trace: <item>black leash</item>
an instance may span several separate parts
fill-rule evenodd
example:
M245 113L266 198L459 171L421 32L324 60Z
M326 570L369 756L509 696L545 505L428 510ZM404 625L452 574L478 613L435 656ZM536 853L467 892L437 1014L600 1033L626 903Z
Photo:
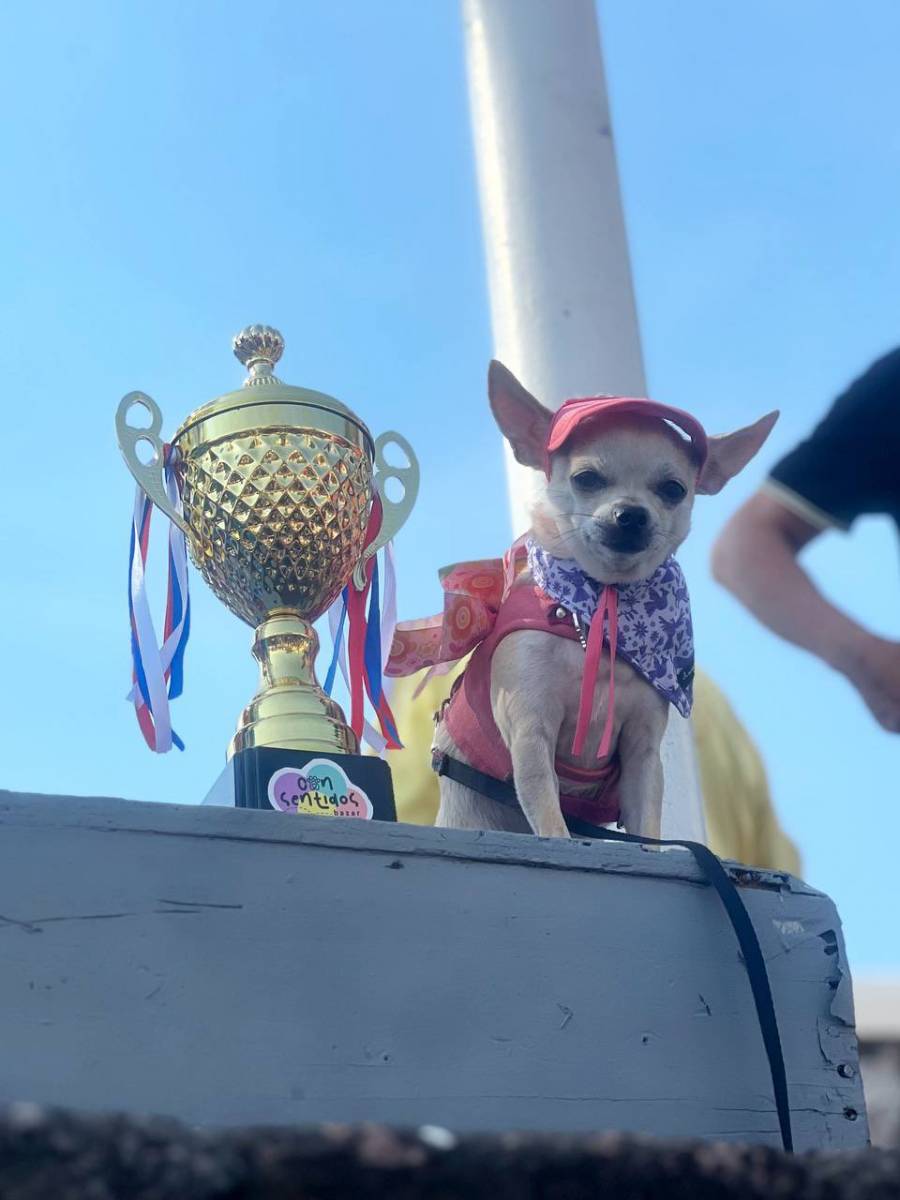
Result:
M729 918L745 962L771 1075L783 1147L786 1152L793 1152L792 1124L784 1058L768 973L755 928L740 893L717 856L704 845L689 841L641 837L593 825L578 819L565 817L570 833L586 838L641 844L682 847L690 851L708 882L715 888ZM432 767L439 776L445 776L499 803L521 810L513 783L495 779L444 753L433 752Z

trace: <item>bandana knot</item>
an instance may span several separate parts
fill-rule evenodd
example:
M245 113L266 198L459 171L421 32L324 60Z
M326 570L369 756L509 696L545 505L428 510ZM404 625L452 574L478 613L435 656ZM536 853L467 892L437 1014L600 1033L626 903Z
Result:
M580 707L573 754L581 754L588 721L599 660L604 642L609 644L611 665L607 718L598 758L608 753L612 729L614 701L614 662L617 657L623 659L685 717L691 713L694 651L689 595L683 573L675 558L670 556L647 579L625 584L605 584L590 577L575 560L555 557L530 537L527 543L528 561L535 584L543 593L590 624Z

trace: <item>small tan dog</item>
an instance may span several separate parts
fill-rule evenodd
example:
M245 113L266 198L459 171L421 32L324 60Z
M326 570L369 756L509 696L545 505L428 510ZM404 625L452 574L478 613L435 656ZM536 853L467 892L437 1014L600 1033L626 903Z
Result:
M659 838L663 787L660 748L671 702L686 716L690 711L693 649L688 596L674 553L689 532L694 496L717 492L756 455L778 418L776 412L735 433L710 439L690 415L646 400L605 396L569 401L555 415L543 407L501 364L493 362L489 374L490 408L519 462L547 474L546 493L534 510L531 534L500 563L468 564L468 575L450 572L444 590L464 592L462 608L445 610L444 623L476 630L475 651L437 725L433 762L442 779L438 826L532 832L545 837L569 837L566 816L598 824L617 822L632 834ZM502 578L502 590L485 597L489 579Z

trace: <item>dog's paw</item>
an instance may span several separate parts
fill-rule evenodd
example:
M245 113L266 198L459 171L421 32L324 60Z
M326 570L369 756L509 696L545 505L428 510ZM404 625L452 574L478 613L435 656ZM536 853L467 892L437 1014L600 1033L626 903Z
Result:
M537 836L543 838L571 838L571 834L564 821L560 820L559 822L545 822L535 831Z

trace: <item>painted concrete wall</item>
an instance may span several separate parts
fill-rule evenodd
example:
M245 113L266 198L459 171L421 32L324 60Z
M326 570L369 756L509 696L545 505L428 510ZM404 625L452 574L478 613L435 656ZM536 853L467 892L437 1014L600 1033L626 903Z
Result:
M0 793L0 1099L169 1114L200 1124L377 1120L397 1124L438 1124L461 1130L627 1130L777 1142L777 1116L748 983L727 918L685 852L341 821L261 812ZM837 914L829 899L789 877L756 871L741 876L769 965L782 1030L799 1146L847 1146L865 1142L866 1122L858 1079L850 983Z

